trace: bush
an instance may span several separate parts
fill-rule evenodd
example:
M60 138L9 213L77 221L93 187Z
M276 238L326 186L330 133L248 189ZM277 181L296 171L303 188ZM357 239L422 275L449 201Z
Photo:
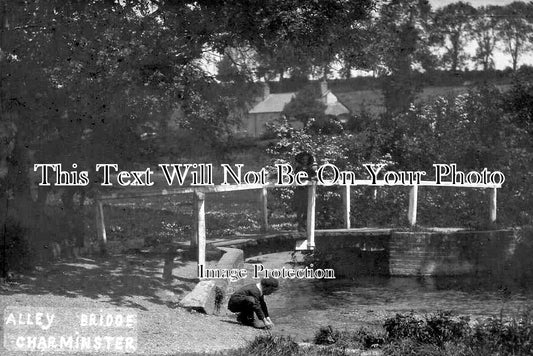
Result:
M473 326L469 325L467 318L452 317L449 312L441 312L436 314L423 317L418 317L412 314L404 315L398 314L394 317L386 320L384 326L387 333L387 344L383 347L384 355L459 355L478 356L485 355L533 355L533 322L528 311L522 317L510 320L504 320L500 318L490 318Z
M290 126L286 120L270 124L269 128L278 141L266 150L272 158L272 163L293 162L297 152L309 152L315 156L319 164L332 163L342 170L353 171L358 179L368 178L368 173L362 165L366 163L386 163L384 171L419 170L427 172L424 181L435 179L433 163L457 163L457 171L501 171L507 179L498 193L498 225L503 226L517 226L533 223L533 215L530 202L533 195L533 175L529 169L533 163L533 152L531 148L531 110L530 99L533 91L530 84L518 86L508 95L501 94L495 87L485 86L473 88L464 94L437 98L429 102L413 105L409 109L390 117L376 118L365 112L349 121L344 129L333 120L317 117L311 118L301 130ZM435 226L481 229L487 228L489 191L469 188L460 189L423 187L420 191L419 223ZM353 209L354 219L359 226L401 226L406 224L407 193L388 187L378 188L379 198L373 199L373 187L356 187L352 198L358 209ZM319 189L317 201L317 226L321 228L340 227L342 212L341 196L338 189L332 187ZM304 111L305 105L298 108Z
M269 334L258 336L245 347L228 353L229 356L329 356L344 356L348 354L341 348L328 348L316 346L312 346L309 348L301 348L290 336L274 336Z
M367 162L380 163L389 163L386 155L382 157L375 149L374 142L370 137L374 136L367 133L359 135L353 134L343 130L337 121L323 121L311 119L303 129L296 129L290 126L287 120L280 120L280 122L270 124L270 129L275 133L278 140L274 145L268 147L267 152L272 158L271 167L278 163L294 163L296 155L301 152L308 152L316 158L318 165L329 163L335 165L341 170L350 170L360 177L368 176L366 170L362 164ZM342 226L342 200L339 187L319 187L317 191L316 214L317 228L338 228ZM282 202L281 206L285 206L290 212L292 193L290 189L278 190L272 194L274 198ZM327 135L319 132L317 125L333 126L328 130L336 133ZM368 213L368 217L374 215L375 210Z
M266 356L270 355L279 356L288 356L302 354L297 343L293 341L291 337L279 336L275 336L268 334L270 335L264 335L258 336L245 347L231 352L228 354L231 356Z
M440 312L424 316L417 316L412 313L406 315L400 314L386 320L383 325L386 332L363 329L339 331L330 326L320 328L314 336L314 346L303 349L289 337L267 335L259 336L244 348L230 352L229 356L260 355L340 355L353 354L352 349L366 349L379 347L383 355L398 356L442 356L533 355L533 321L529 312L524 313L521 317L510 320L504 320L500 318L490 318L471 327L468 318L452 316L451 312Z
M438 312L438 313L421 318L411 314L406 315L398 314L394 317L386 320L384 326L389 340L410 339L417 343L426 344L434 344L440 347L446 342L454 340L461 339L467 335L469 331L468 318L453 318L450 312Z
M375 348L376 347L384 344L384 337L379 333L373 332L364 328L359 329L355 331L341 331L334 329L330 326L319 328L319 330L314 336L314 343L320 345L328 345L335 344L336 347L344 348L365 349Z
M299 348L297 343L289 337L281 336L277 336L267 335L258 337L251 342L246 348L247 355L274 355L281 356L285 355L289 356L297 353Z
M312 121L308 128L317 134L331 135L334 134L341 134L343 131L343 127L339 120L334 117L327 116L325 117L320 117Z
M472 337L466 342L474 349L488 348L504 355L533 355L533 321L529 313L525 313L521 318L506 321L500 318L489 318L484 322L474 327Z

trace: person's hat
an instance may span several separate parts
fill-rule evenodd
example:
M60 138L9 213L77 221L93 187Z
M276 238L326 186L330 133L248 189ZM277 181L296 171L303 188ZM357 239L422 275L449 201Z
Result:
M271 278L262 278L261 281L261 285L264 287L268 287L273 289L277 289L279 287L279 283L277 279L273 278L269 277Z

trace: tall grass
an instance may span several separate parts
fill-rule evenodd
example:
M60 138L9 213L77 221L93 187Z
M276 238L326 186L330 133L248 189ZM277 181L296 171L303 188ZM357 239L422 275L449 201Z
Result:
M231 351L227 356L307 356L305 355L316 356L322 355L327 356L344 356L349 354L343 349L338 347L332 348L326 348L318 346L304 347L299 346L290 336L274 336L269 334L269 335L258 336L245 347L237 350Z
M305 348L297 344L291 337L283 336L263 335L250 342L246 347L230 352L229 356L252 356L329 355L336 356L354 354L354 349L362 350L373 349L379 350L383 355L398 356L488 356L493 355L502 356L509 355L518 356L533 355L533 320L529 311L516 318L507 321L500 317L487 319L480 322L472 322L466 317L458 317L449 312L440 312L423 316L412 314L399 314L384 321L382 330L363 328L352 330L337 330L330 326L320 328L315 335L314 345Z

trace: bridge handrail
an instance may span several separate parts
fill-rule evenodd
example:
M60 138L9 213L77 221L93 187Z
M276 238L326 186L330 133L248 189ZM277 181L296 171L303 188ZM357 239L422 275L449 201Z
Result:
M147 192L139 192L121 191L105 194L101 194L96 198L102 201L118 199L136 198L173 195L190 194L197 192L210 193L215 193L236 191L249 190L285 188L293 188L297 186L308 186L315 184L318 186L333 186L333 185L309 182L300 185L292 184L237 184L217 185L205 186L207 185L195 186L191 186ZM437 184L435 181L421 181L417 186L451 187L462 188L501 188L501 184L466 183L462 184L449 182L441 182ZM379 180L373 183L372 180L355 180L354 184L346 185L337 185L342 187L369 186L377 187L390 186L415 186L413 185L395 185L387 184L383 181Z
M187 194L193 194L193 214L194 218L193 231L191 238L191 245L197 248L198 265L205 265L206 232L205 221L205 194L249 190L260 190L260 195L262 218L262 230L267 232L268 224L267 189L297 187L293 184L228 184L226 185L192 186L168 189L152 192L137 192L125 191L99 195L96 199L96 221L98 237L101 243L101 249L105 251L107 241L104 216L103 203L108 200ZM497 204L497 189L501 188L501 184L482 184L478 183L456 184L449 182L422 181L417 184L410 185L409 201L408 220L411 227L416 224L417 213L418 191L418 186L441 187L474 188L491 189L490 208L489 216L492 223L496 220ZM315 246L314 240L315 236L316 186L333 186L329 184L322 184L316 181L310 181L303 184L308 190L306 242L298 248L312 250ZM370 180L357 180L350 185L342 185L343 189L344 229L351 229L351 203L350 195L352 186L369 186L373 187L392 186L399 186L387 184L381 180L374 182Z

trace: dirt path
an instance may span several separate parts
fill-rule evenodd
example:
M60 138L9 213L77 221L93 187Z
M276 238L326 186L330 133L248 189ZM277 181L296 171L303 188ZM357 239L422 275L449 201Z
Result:
M214 352L242 346L262 332L237 323L234 316L224 311L218 316L211 316L185 310L177 306L180 299L195 286L196 262L176 260L173 272L174 280L170 283L165 283L162 278L162 274L164 263L162 258L135 255L118 255L97 259L81 258L74 261L55 263L21 279L18 283L0 286L0 311L9 306L21 306L67 308L127 308L137 314L138 325L137 332L138 347L137 354L148 355L162 355L185 354L193 352ZM20 355L25 354L20 352L10 352L2 348L0 355ZM5 334L2 326L1 335Z

